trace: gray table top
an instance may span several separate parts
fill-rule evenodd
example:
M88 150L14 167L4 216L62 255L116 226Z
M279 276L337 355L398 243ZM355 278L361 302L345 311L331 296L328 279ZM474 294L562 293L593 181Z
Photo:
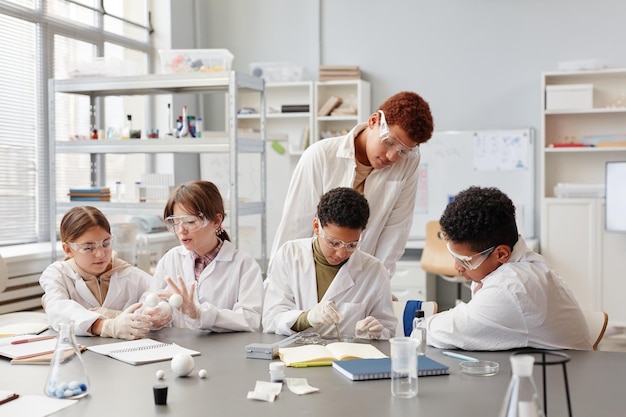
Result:
M189 330L167 328L148 336L164 342L175 342L181 346L201 351L202 355L194 357L196 371L189 377L176 377L170 371L163 382L169 386L167 406L154 406L152 388L158 382L155 376L157 370L169 368L170 361L134 366L88 351L82 356L91 382L90 394L76 403L54 415L61 416L198 416L242 416L271 415L276 417L297 415L334 416L368 415L377 416L440 415L486 416L498 414L510 379L510 352L473 352L468 354L478 358L500 363L500 373L494 376L484 377L461 374L457 360L443 355L441 350L429 348L426 355L450 367L450 375L419 378L419 395L412 399L396 399L390 395L390 380L352 382L329 367L286 368L287 377L305 377L312 386L320 388L319 392L301 396L292 393L285 387L274 403L247 400L247 392L254 390L256 381L269 381L268 360L245 358L244 347L250 343L267 343L281 340L282 336L254 333L208 334ZM567 351L571 358L567 366L574 416L626 416L626 398L623 385L626 380L626 352ZM20 394L42 395L48 369L46 365L12 365L6 360L0 360L0 388L13 390ZM567 416L562 367L552 365L548 370L548 416ZM112 343L113 339L78 338L80 344L90 345ZM542 387L540 367L535 366L535 380L541 393ZM382 352L389 353L389 342L373 342ZM199 369L206 369L209 377L202 380L196 376Z

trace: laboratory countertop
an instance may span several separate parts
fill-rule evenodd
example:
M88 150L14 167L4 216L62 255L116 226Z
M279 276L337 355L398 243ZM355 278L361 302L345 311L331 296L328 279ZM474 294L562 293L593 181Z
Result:
M352 382L330 367L286 368L286 377L307 378L309 384L320 389L317 393L299 396L292 393L285 387L275 402L248 401L247 393L254 390L256 381L269 381L268 360L245 358L245 346L250 343L270 343L282 340L282 336L254 333L208 334L190 330L168 328L149 334L151 338L166 342L175 342L184 347L201 351L201 355L194 357L196 370L190 377L178 377L167 371L165 381L156 381L156 371L169 369L170 361L133 366L87 350L82 355L91 384L89 395L54 416L134 416L290 416L387 416L430 415L451 416L455 415L476 416L498 415L510 378L510 352L472 352L467 354L480 359L495 361L501 365L496 376L474 376L462 374L459 369L459 360L444 355L440 349L428 348L428 357L450 366L450 375L419 377L419 392L417 398L405 399L392 398L390 391L390 379ZM626 399L623 394L623 382L626 378L626 352L568 351L571 359L567 366L573 416L617 416L626 413ZM12 365L3 358L0 362L0 389L12 390L22 395L42 395L48 371L47 365ZM567 416L567 406L561 366L551 366L547 368L548 394L548 416ZM160 382L169 386L167 406L154 405L152 387ZM80 337L78 342L87 346L112 342L112 339ZM389 354L389 341L375 341L374 346ZM535 380L541 393L542 387L540 367L535 366ZM198 369L204 369L209 373L206 379L197 378Z

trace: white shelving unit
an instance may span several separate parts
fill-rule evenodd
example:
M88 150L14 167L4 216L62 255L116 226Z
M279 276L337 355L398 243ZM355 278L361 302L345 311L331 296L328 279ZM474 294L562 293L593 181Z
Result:
M216 153L228 155L229 187L228 194L225 198L229 233L235 245L239 245L239 216L260 215L261 250L260 262L264 271L267 265L266 234L266 196L265 111L256 119L256 134L246 134L239 132L237 114L239 95L245 92L255 93L258 107L265 109L264 80L245 74L232 72L130 76L126 77L84 78L57 80L49 80L49 154L51 169L49 179L50 199L52 208L50 214L51 242L56 242L56 213L83 202L58 203L55 189L56 175L56 153L77 153L90 154L94 166L91 177L92 186L103 186L104 155L117 153L124 154L139 153L144 154L177 153L209 154ZM58 93L78 94L88 96L92 110L90 124L92 128L96 126L96 107L102 104L99 98L109 96L144 96L164 94L209 94L220 93L226 95L226 131L203 134L203 138L165 138L138 140L106 140L64 141L55 137L55 112L65 109L56 109L54 96ZM240 157L243 153L258 155L259 201L243 201L239 199L239 181ZM106 213L161 214L165 203L93 202Z
M564 147L554 147L558 143L579 142L585 137L608 138L626 134L626 68L597 71L571 72L552 72L542 74L543 99L542 103L541 166L542 177L541 190L541 252L565 280L575 294L583 309L602 309L608 313L612 326L626 326L626 307L621 299L626 290L626 283L619 272L619 267L626 250L626 234L606 233L604 223L604 198L557 198L553 188L559 183L586 184L605 184L605 165L607 161L626 160L626 146ZM587 109L547 110L545 89L550 86L593 84L593 107Z
M301 154L308 145L318 139L320 130L347 131L368 117L371 105L370 84L362 80L319 82L310 81L267 83L265 87L266 97L266 109L267 143L266 150L268 165L268 178L273 179L268 185L267 195L268 207L268 239L267 244L271 246L274 236L273 232L278 227L282 213L283 206L291 176ZM317 117L317 111L331 95L342 97L345 106L355 107L355 115ZM239 109L246 107L254 108L255 114L238 114L239 127L248 130L254 129L260 116L253 94L246 93L240 95ZM282 105L303 105L309 108L309 112L282 112Z
M315 126L314 133L311 137L316 141L328 137L332 137L347 133L353 127L358 123L366 121L370 113L371 105L371 88L369 82L362 80L338 80L332 81L315 82L314 106L315 110ZM340 97L343 101L341 108L350 108L354 109L354 114L338 116L333 115L327 116L317 116L318 111L331 96Z

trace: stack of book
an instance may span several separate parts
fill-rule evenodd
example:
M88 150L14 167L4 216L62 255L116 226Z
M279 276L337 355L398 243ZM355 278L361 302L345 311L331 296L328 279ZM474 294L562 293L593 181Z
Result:
M70 201L110 201L111 199L110 189L107 187L94 187L92 188L70 188L68 195L70 197Z
M360 79L361 75L360 66L351 66L329 65L321 65L319 69L319 80L322 81L337 80L341 80Z

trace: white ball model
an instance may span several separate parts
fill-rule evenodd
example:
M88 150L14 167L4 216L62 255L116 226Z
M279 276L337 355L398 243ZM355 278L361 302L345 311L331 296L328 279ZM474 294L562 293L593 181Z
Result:
M159 297L154 293L150 293L145 297L144 301L144 305L147 307L153 307L157 306L160 301Z
M174 373L178 376L182 377L187 376L191 373L194 368L195 364L193 357L191 355L182 353L174 356L171 361L171 368Z
M181 295L179 294L172 294L169 299L169 303L172 307L176 308L180 308L181 307L183 303L183 299Z
M161 311L162 312L167 315L171 315L172 313L172 308L170 304L168 302L164 301L160 301L158 304L158 307Z

